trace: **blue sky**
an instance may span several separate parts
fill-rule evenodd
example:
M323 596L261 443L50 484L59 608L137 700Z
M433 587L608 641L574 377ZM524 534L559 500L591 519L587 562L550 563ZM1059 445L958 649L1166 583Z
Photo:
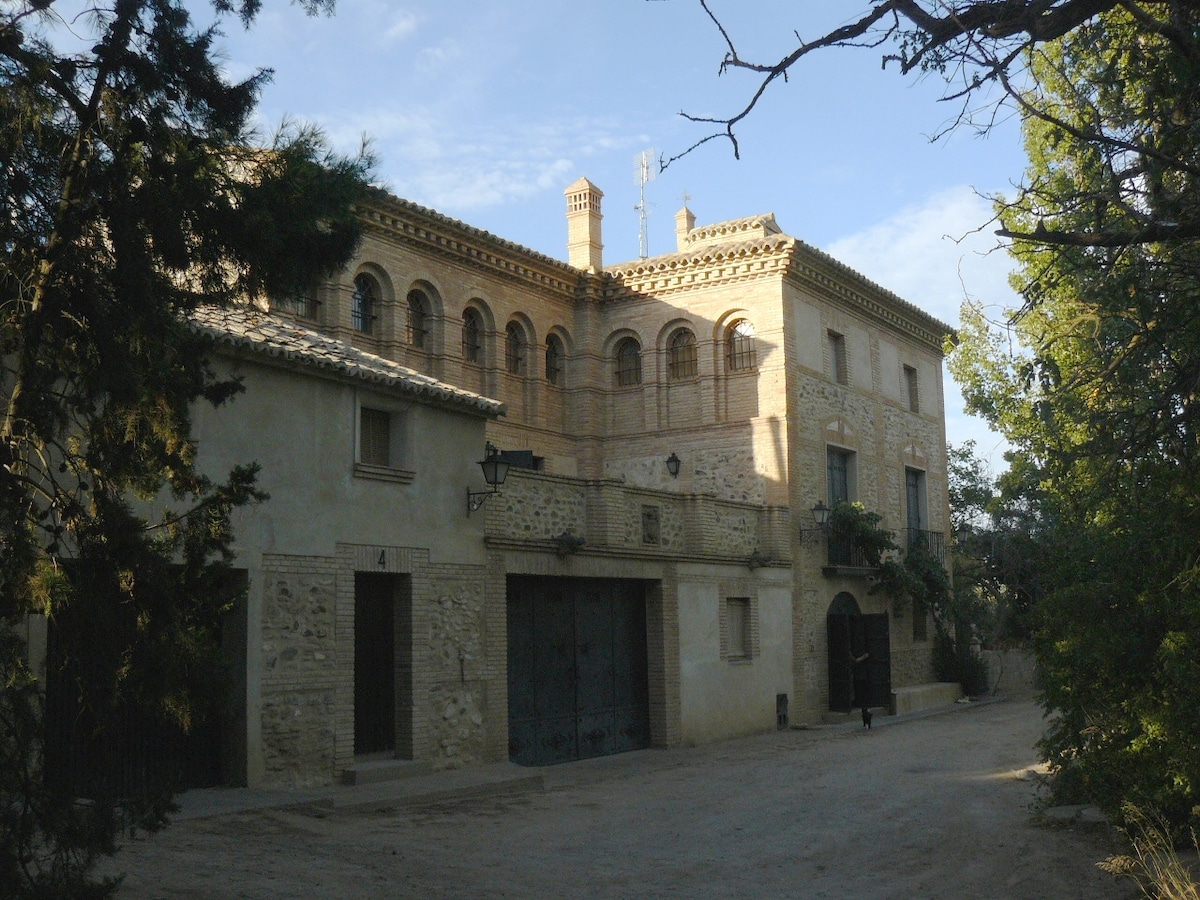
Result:
M298 7L269 0L251 32L227 21L221 45L230 74L243 77L259 66L275 69L260 106L264 131L289 117L321 125L337 148L351 152L367 134L380 158L379 179L394 193L556 258L566 256L563 188L584 175L604 190L605 261L634 260L640 249L634 157L647 147L670 157L708 133L678 114L726 116L740 108L758 84L750 73L716 74L724 52L723 38L695 0L423 0L342 0L334 17L306 17ZM907 78L881 66L881 49L842 49L819 53L796 66L788 83L776 83L739 132L741 159L735 159L727 142L713 141L672 165L647 186L650 255L674 250L673 217L686 194L700 224L773 211L783 230L825 251L954 326L964 295L1000 309L1016 303L1005 281L1010 264L991 234L989 203L980 196L1007 191L1025 166L1017 124L1001 120L984 139L964 127L933 143L960 107L938 101L945 87L937 77ZM788 53L798 32L808 39L842 23L866 1L712 0L742 56L767 62ZM952 444L970 438L998 465L999 438L962 414L959 393L947 379L947 422Z

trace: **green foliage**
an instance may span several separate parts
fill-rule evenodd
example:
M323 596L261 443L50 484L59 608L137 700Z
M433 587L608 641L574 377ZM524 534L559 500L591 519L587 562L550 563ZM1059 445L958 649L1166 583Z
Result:
M858 550L867 564L874 567L882 564L885 554L897 549L891 533L879 526L883 518L877 513L867 510L863 504L856 502L842 502L836 504L830 513L828 521L829 534L847 542Z
M243 302L298 293L346 263L361 236L355 208L372 165L368 154L346 159L332 154L317 130L290 124L263 146L249 127L266 72L230 84L214 58L215 29L193 26L191 14L202 7L177 0L119 0L66 22L55 4L28 0L6 4L0 12L0 432L0 663L5 669L0 708L13 725L0 734L0 755L21 764L5 771L0 801L6 838L0 851L0 895L85 896L95 855L113 852L119 827L161 823L165 796L156 788L142 796L107 797L100 785L71 787L91 798L83 807L47 779L37 704L13 634L28 612L44 613L56 631L51 676L72 677L76 717L102 747L117 710L130 707L187 731L199 725L216 682L215 653L218 618L237 595L228 576L233 510L265 498L254 488L255 467L240 467L218 483L197 469L188 410L197 402L222 403L238 393L238 383L218 380L204 361L211 345L187 320L199 303ZM247 26L258 11L257 0L216 1L216 22L233 13ZM146 518L154 503L168 507L159 521ZM329 0L308 0L310 11L327 9Z
M1127 802L1163 813L1174 829L1187 824L1200 800L1200 750L1194 736L1200 715L1200 574L1195 539L1200 523L1200 357L1200 247L1186 229L1200 220L1200 70L1197 63L1200 12L1187 4L1170 3L1099 15L1030 54L1025 131L1030 162L1024 190L998 210L1007 231L1032 237L1013 248L1020 269L1013 278L1026 303L999 329L973 308L964 310L963 342L951 365L973 410L986 415L1016 448L1003 493L1028 526L1018 556L1026 563L1010 582L1026 592L1049 726L1040 748L1052 767L1118 820ZM1149 232L1170 238L1156 242L1137 237Z
M43 759L43 706L37 678L26 663L23 642L11 628L0 628L0 775L0 885L6 897L53 898L97 898L110 896L120 882L112 878L96 882L87 875L101 856L114 853L118 825L115 811L110 805L77 802L71 797L45 790Z

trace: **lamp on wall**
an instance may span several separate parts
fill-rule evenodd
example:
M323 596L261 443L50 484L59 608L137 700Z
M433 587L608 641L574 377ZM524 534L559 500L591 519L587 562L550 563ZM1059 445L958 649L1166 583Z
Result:
M669 473L673 478L677 478L680 470L681 461L673 451L665 461Z
M819 500L815 506L811 509L816 525L823 530L829 523L829 517L832 510L824 504L823 500Z
M468 487L467 514L478 510L490 496L499 492L499 487L504 483L507 476L510 464L501 458L501 453L490 441L485 444L485 458L479 462L485 481L490 487L490 491L472 492Z

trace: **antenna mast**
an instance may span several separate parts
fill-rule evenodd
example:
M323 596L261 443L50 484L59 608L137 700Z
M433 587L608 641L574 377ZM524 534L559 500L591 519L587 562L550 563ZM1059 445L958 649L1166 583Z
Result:
M645 185L656 178L657 172L656 162L657 158L656 151L652 148L648 148L635 156L635 183L639 188L639 202L635 208L639 215L640 224L639 233L639 246L640 258L645 259L648 255L648 247L647 224L648 210L645 198Z

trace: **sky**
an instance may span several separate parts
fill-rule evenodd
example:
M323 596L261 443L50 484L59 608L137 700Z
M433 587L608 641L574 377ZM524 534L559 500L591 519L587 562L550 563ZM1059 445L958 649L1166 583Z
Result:
M227 20L218 44L230 77L246 77L262 66L274 70L258 110L266 134L286 118L320 125L336 149L353 153L367 136L379 159L378 180L395 194L555 258L566 259L565 187L583 175L604 191L604 260L611 265L639 256L639 191L635 160L648 148L661 157L675 156L712 131L679 115L727 117L741 108L759 84L750 72L717 73L726 48L721 33L695 0L341 0L333 16L307 17L299 6L267 0L250 32ZM881 65L883 49L849 48L823 51L798 63L787 82L776 82L738 132L740 160L726 140L714 140L678 159L645 186L648 254L674 251L674 214L687 202L701 224L772 212L783 230L831 255L954 327L966 297L999 312L1018 303L1007 284L1009 257L996 248L988 196L1012 192L1025 163L1017 122L1002 117L984 137L963 126L933 141L957 115L961 106L939 100L946 88L938 76L906 77ZM710 5L745 60L774 61L793 49L797 34L810 39L846 22L867 0L712 0ZM964 415L958 390L946 376L947 436L952 445L975 439L978 453L1000 470L1003 442L980 421Z

